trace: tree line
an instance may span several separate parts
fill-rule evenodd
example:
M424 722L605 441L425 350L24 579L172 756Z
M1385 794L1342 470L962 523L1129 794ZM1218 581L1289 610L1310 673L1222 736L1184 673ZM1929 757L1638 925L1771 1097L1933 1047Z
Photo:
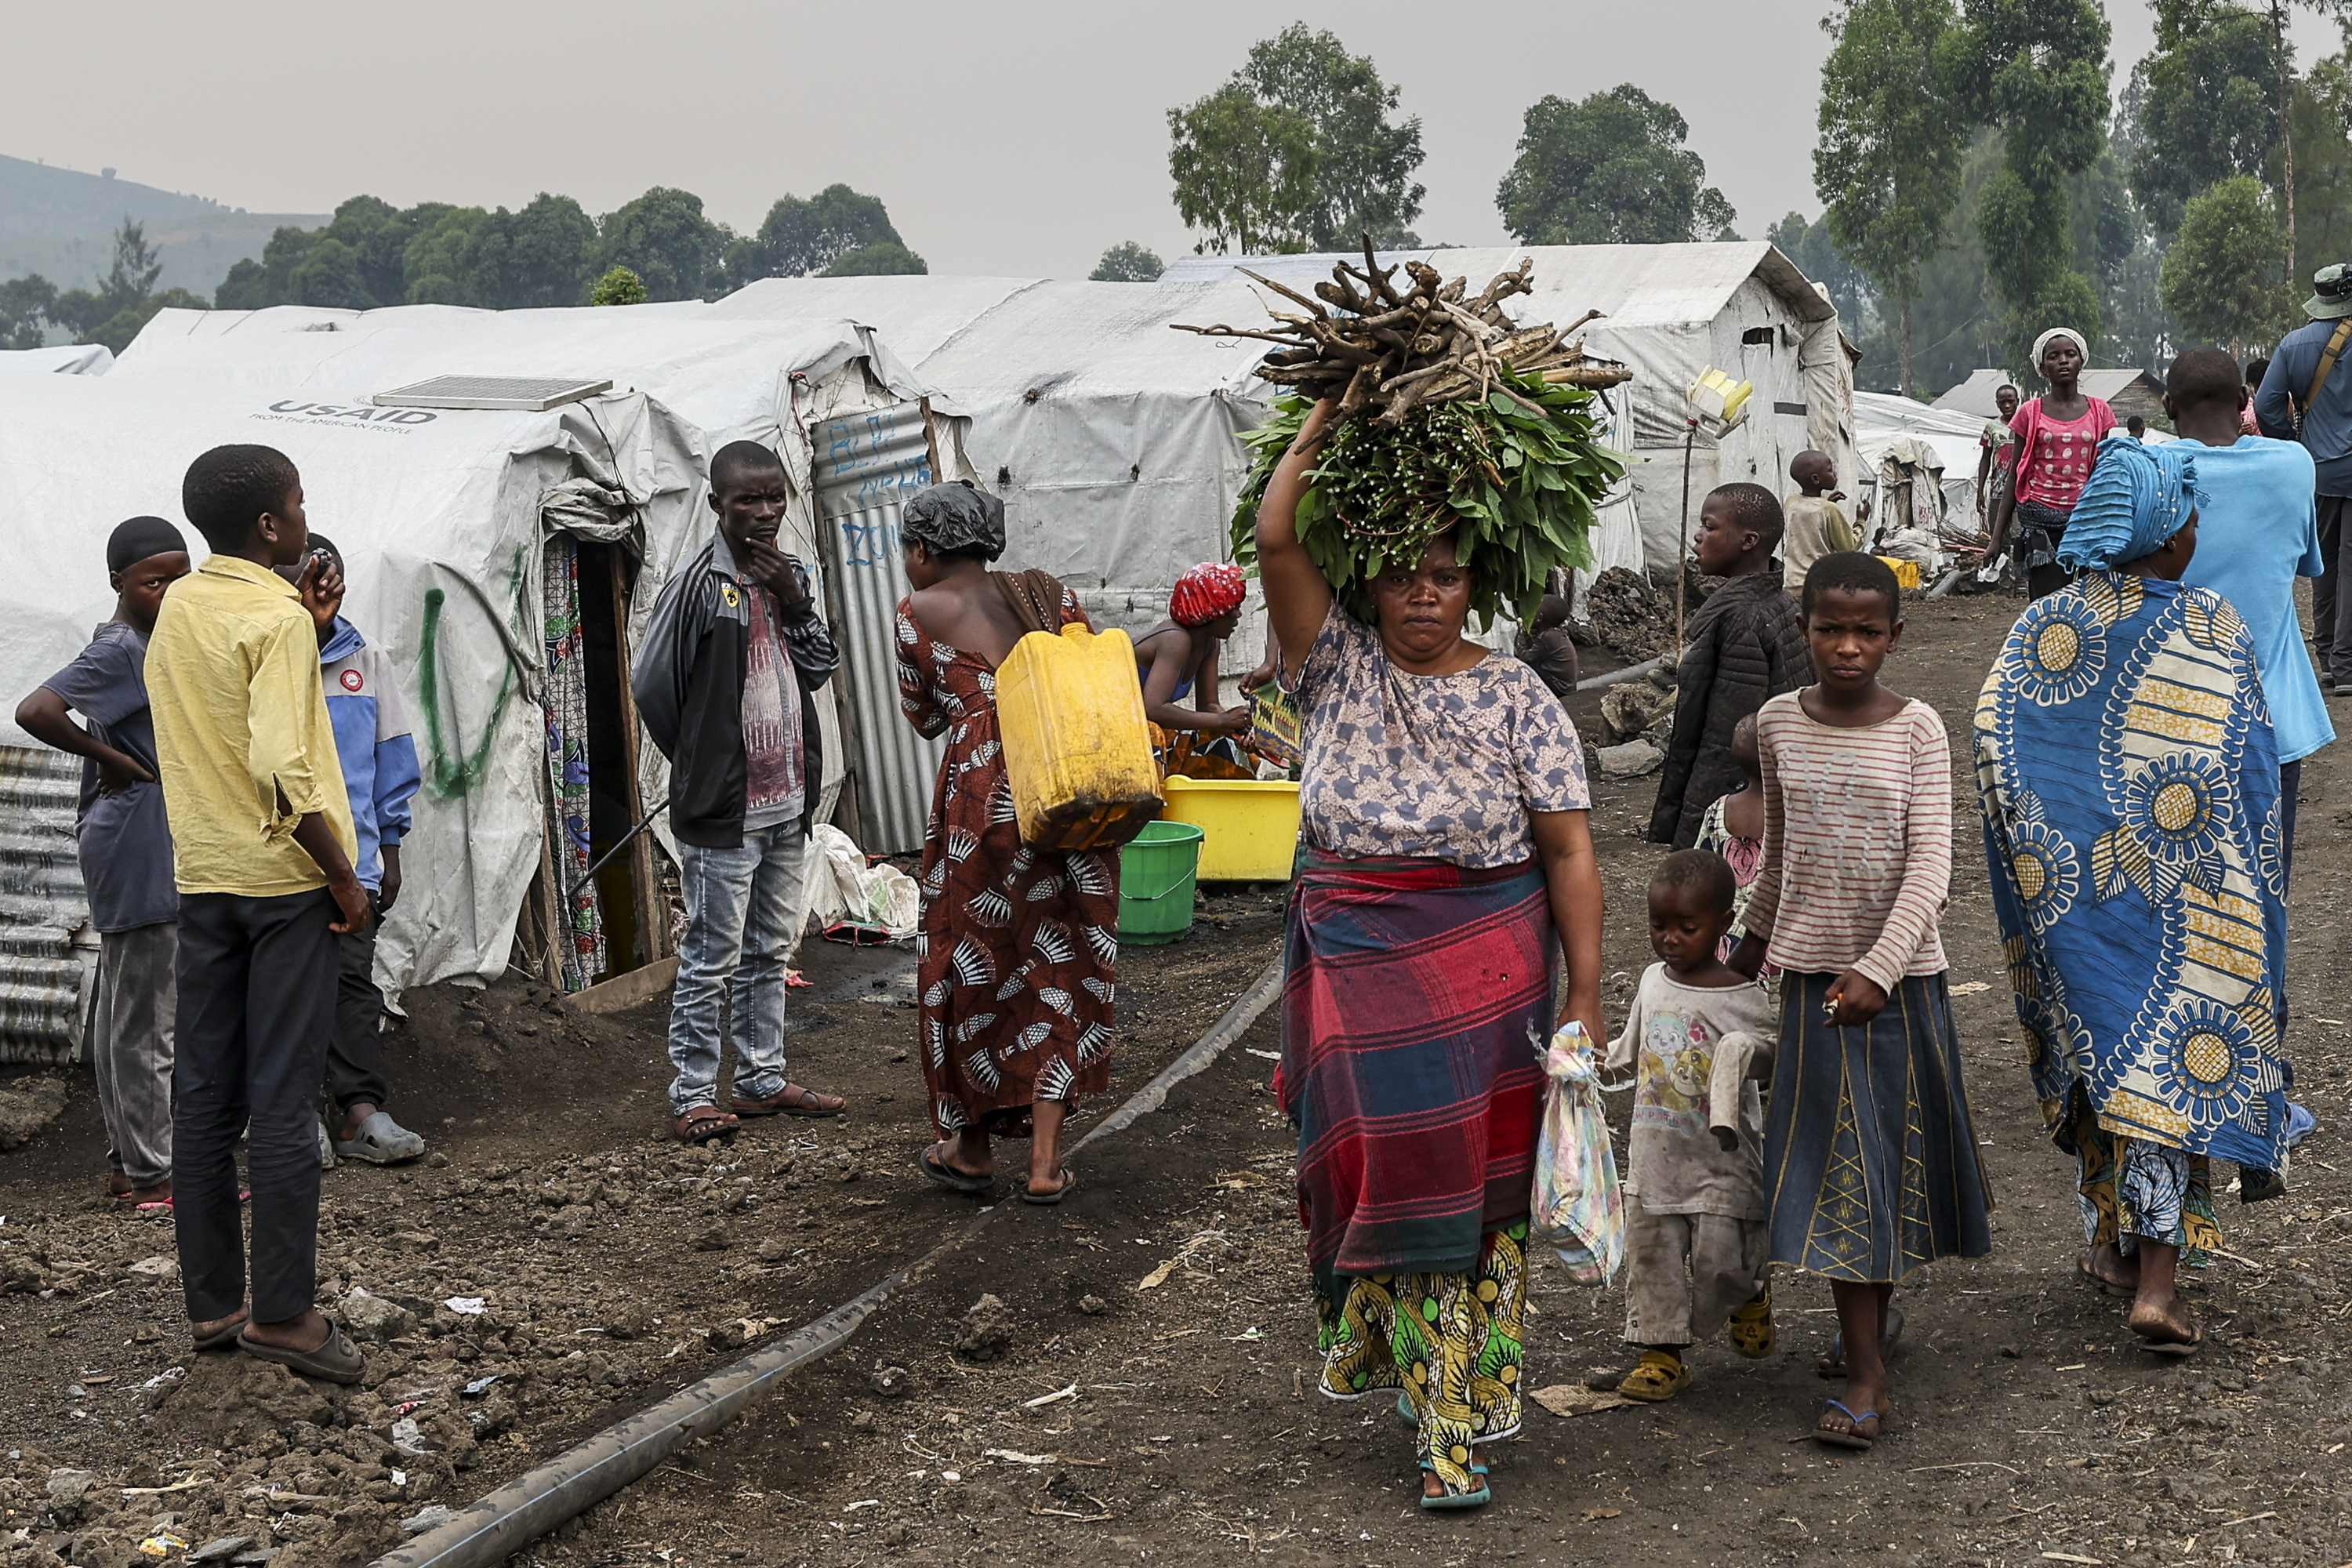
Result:
M0 284L0 347L37 347L55 327L120 352L157 310L170 307L252 310L284 304L347 309L430 303L504 309L713 298L763 278L923 273L927 264L905 245L881 200L837 183L807 198L787 195L775 202L756 231L740 235L705 215L700 198L684 190L657 186L597 219L572 197L541 193L518 211L428 202L400 209L373 195L352 196L321 227L280 226L257 258L236 262L209 301L183 289L153 289L162 268L140 225L126 222L116 237L113 266L95 289L61 290L37 275Z
M1863 379L1902 387L1948 384L1981 363L2022 370L2034 335L2059 322L2088 332L2099 361L2153 366L2200 342L2249 353L2298 322L2308 272L2347 256L2352 227L2352 24L2344 50L2299 72L2285 28L2291 3L2352 23L2347 0L2154 0L2156 42L2111 102L2108 23L2095 0L1848 0L1822 24L1833 41L1823 72L1814 170L1821 220L1792 213L1771 231L1773 239L1831 289L1865 353Z
M1242 67L1215 92L1168 111L1175 203L1202 252L1259 254L1353 248L1366 235L1383 248L1419 248L1424 244L1410 226L1421 216L1425 188L1412 177L1423 158L1420 117L1396 118L1401 91L1382 79L1370 57L1351 55L1338 36L1300 23L1253 47ZM1499 182L1495 203L1508 232L1525 244L1657 243L1733 238L1734 208L1706 180L1704 160L1685 145L1689 127L1680 112L1630 83L1575 100L1549 94L1526 110L1516 159Z

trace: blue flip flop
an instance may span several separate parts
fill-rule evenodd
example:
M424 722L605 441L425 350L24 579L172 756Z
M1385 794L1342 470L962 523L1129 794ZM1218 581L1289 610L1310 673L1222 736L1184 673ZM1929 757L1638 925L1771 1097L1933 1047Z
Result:
M1420 1498L1422 1509L1433 1511L1457 1510L1483 1507L1492 1500L1491 1486L1482 1483L1476 1491L1457 1494L1445 1493L1433 1498L1424 1491ZM1475 1464L1469 1468L1473 1474L1483 1477L1488 1474L1488 1467ZM1418 1467L1424 1472L1433 1471L1433 1467L1424 1464Z
M1822 1413L1824 1416L1832 1408L1847 1416L1853 1428L1841 1433L1817 1425L1811 1435L1819 1442L1831 1446L1867 1451L1874 1447L1876 1437L1859 1433L1858 1426L1864 1421L1881 1421L1883 1433L1883 1417L1876 1410L1857 1413L1837 1399L1824 1399Z

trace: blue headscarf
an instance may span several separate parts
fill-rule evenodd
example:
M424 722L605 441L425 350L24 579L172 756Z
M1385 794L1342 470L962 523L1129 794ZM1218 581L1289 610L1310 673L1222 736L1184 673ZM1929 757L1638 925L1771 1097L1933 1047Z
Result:
M2184 528L2200 500L2190 441L2147 445L2117 431L2101 442L2093 471L2067 521L2056 554L2059 563L2070 570L2106 570L2151 553Z

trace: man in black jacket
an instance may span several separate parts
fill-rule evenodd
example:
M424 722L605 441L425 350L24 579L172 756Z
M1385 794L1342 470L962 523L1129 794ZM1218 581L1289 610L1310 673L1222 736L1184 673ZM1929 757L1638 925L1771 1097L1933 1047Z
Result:
M667 1045L677 1075L669 1092L674 1135L694 1144L733 1135L740 1116L838 1115L845 1101L786 1081L783 1043L787 963L803 911L803 867L823 771L814 694L837 668L838 655L800 563L775 544L792 490L783 465L772 450L748 440L723 447L712 459L709 501L719 521L710 542L664 586L635 665L633 689L646 731L671 763L670 825L678 847L688 926L681 944ZM731 1112L718 1103L722 998L737 1055Z

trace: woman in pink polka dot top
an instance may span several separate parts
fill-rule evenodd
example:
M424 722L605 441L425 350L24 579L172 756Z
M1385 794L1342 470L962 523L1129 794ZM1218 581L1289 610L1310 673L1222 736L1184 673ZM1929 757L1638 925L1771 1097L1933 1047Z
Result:
M2072 328L2057 327L2042 332L2034 344L2033 359L2050 391L2020 405L2010 425L2019 442L2011 485L1995 502L1989 560L2011 552L2025 575L2030 597L2038 599L2063 586L2072 577L2056 561L2058 542L2095 461L2099 441L2120 423L2105 401L2081 394L2077 383L2088 358L2085 339Z

